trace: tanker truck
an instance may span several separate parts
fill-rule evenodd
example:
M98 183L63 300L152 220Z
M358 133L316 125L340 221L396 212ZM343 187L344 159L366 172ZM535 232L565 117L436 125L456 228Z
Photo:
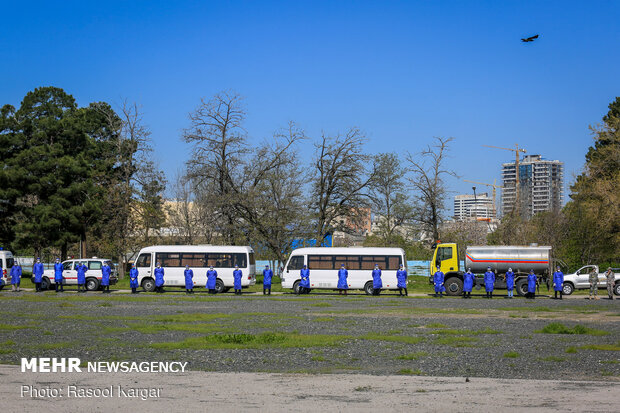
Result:
M465 264L465 270L469 267L476 276L475 285L483 285L482 276L489 266L496 273L495 289L506 289L506 284L502 277L510 267L515 275L515 287L519 295L524 296L527 292L527 276L530 270L534 270L541 284L544 283L548 285L553 266L551 253L552 247L532 245L533 246L473 246L467 247L464 258ZM429 283L433 282L433 274L439 269L445 274L444 283L447 295L457 296L462 294L463 288L463 272L459 267L458 247L456 243L442 243L433 245L434 252L430 267L431 271Z

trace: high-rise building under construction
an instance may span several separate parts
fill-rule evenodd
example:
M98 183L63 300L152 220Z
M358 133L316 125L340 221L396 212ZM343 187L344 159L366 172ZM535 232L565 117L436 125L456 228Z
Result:
M564 179L564 166L562 161L544 159L539 155L526 155L519 163L519 206L522 216L529 218L540 212L558 209L562 208L564 197L563 191ZM504 216L515 209L516 197L516 173L515 162L502 163L503 192L502 197L502 212Z

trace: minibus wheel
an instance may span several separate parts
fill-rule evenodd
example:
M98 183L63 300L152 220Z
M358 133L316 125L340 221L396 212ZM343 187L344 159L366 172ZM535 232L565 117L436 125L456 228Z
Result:
M373 284L373 282L371 281L369 281L365 284L364 289L365 293L368 295L372 295L374 291Z
M225 286L222 280L218 279L217 278L215 289L217 294L225 292Z
M99 280L96 278L90 277L86 279L86 283L85 284L87 291L97 291L99 288L99 284L100 286Z
M299 294L300 288L300 282L299 280L295 282L293 286L293 291L295 294Z
M155 289L155 284L153 279L151 278L144 278L142 282L142 288L147 292L153 292Z

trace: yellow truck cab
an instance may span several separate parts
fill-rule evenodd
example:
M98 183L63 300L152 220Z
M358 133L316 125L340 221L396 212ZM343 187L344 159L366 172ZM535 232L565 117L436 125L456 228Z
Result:
M459 263L457 251L457 244L455 243L436 244L431 265L431 275L435 274L438 270L446 274L450 272L459 272Z

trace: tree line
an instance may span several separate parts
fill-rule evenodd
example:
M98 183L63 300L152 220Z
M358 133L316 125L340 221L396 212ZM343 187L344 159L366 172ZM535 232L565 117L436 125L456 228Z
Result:
M352 232L366 224L368 207L381 216L373 235L364 239L364 246L402 246L411 259L428 259L432 242L436 240L465 244L549 244L555 247L556 255L572 266L582 263L618 263L620 218L618 210L620 98L613 102L601 125L593 128L595 143L588 151L584 170L571 187L570 200L563 209L540 214L527 221L517 214L505 215L496 231L487 235L484 224L475 222L444 226L448 192L445 180L456 175L449 167L450 138L437 137L420 153L401 156L388 152L370 156L365 149L366 138L362 130L351 126L339 133L324 133L312 139L293 122L275 130L272 136L257 144L245 127L246 109L243 98L230 90L202 100L189 115L189 121L180 138L191 148L188 162L181 166L173 182L168 182L154 159L149 128L145 125L138 105L126 101L115 108L102 101L79 107L72 96L56 87L43 87L27 93L18 109L6 104L0 110L0 214L0 244L26 255L109 255L122 264L143 246L161 242L184 244L210 243L252 245L262 259L284 261L295 242L320 245L335 231Z

